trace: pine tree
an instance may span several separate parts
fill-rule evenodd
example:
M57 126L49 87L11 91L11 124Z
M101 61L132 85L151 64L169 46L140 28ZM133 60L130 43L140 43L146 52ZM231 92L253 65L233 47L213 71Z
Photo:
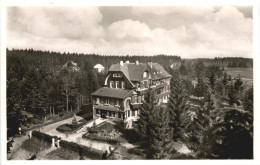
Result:
M151 126L149 130L150 134L149 139L149 144L147 158L150 159L169 159L171 155L172 152L174 151L172 137L169 125L169 117L168 110L164 108L160 107L158 107L154 109L154 113L153 113L151 122Z
M217 137L215 133L214 132L215 126L221 119L221 111L216 106L216 98L214 98L214 94L212 93L211 89L208 89L208 93L205 96L205 102L203 107L197 109L196 116L193 123L192 123L195 127L197 133L195 136L197 143L198 141L196 148L197 156L201 158L210 158L214 148L214 144Z
M214 89L215 85L216 79L214 72L212 71L208 79L209 79L209 82L208 83L211 88Z
M169 124L172 129L173 140L175 141L182 140L185 133L184 126L185 128L184 122L187 116L183 116L184 113L185 115L189 107L187 105L188 96L186 90L185 92L185 87L183 83L182 79L178 73L177 71L173 76L171 80L171 88L170 86L171 93L169 99L168 107L170 118L170 122Z
M140 139L144 142L143 145L146 146L148 145L148 141L150 134L149 135L149 130L151 126L150 123L152 119L152 117L151 116L154 111L154 109L156 106L156 101L154 92L150 87L145 94L143 103L142 104L139 109L140 111L138 123L138 133L140 137Z
M223 121L216 125L216 129L215 133L220 137L219 141L216 141L214 153L216 158L225 159L252 159L253 157L253 141L252 126L253 120L252 116L248 112L241 109L231 107L226 109Z

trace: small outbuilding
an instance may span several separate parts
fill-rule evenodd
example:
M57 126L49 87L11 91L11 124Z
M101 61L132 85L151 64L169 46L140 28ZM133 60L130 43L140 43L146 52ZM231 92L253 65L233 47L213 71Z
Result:
M104 72L104 67L100 64L96 64L94 67L95 70L97 70L97 72L102 73L100 72Z
M62 68L62 69L66 69L65 68L69 70L70 71L76 71L76 72L80 70L80 69L77 63L74 62L70 60L64 64Z

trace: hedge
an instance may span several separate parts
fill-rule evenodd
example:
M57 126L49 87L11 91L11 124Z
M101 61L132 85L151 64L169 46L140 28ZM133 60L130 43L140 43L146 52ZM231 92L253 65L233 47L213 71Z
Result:
M52 138L58 139L58 137L56 136L51 136L47 134L37 131L32 131L32 136L40 140L44 140L48 142L52 143Z
M92 148L78 144L73 142L70 142L62 140L60 142L60 146L64 148L71 149L73 151L77 152L81 152L81 154L87 156L89 158L93 159L100 160L102 159L103 151L102 151Z

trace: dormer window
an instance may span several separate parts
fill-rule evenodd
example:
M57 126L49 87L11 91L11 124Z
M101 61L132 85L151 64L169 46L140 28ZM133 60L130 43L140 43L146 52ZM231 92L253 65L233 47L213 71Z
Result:
M96 98L96 103L99 104L100 103L100 99L98 98Z
M113 77L121 77L123 76L119 73L115 73L114 72Z
M108 99L106 99L105 104L108 105L110 104Z
M144 72L143 75L144 78L146 78L148 74L147 72Z
M119 100L116 100L116 106L119 106Z

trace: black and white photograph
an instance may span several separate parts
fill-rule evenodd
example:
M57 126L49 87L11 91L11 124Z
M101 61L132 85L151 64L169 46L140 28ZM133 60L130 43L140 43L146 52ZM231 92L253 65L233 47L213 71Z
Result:
M254 160L254 99L253 19L253 5L207 5L135 6L75 6L13 5L5 7L6 21L6 45L2 47L6 53L6 68L5 93L6 101L1 103L6 104L6 108L1 110L1 115L5 115L6 124L1 126L7 136L2 140L7 149L0 151L6 153L4 158L8 163L17 160L162 160Z

